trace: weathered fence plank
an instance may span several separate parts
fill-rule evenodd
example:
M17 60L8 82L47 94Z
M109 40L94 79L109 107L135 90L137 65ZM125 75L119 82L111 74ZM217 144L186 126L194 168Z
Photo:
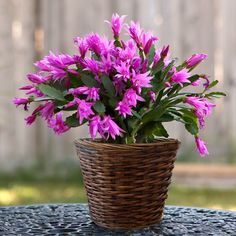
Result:
M73 36L83 36L91 31L103 34L111 33L108 26L104 21L110 18L113 12L126 15L128 20L138 20L144 28L152 30L159 38L158 45L171 44L171 54L183 60L195 52L204 52L210 55L205 65L201 65L199 70L204 71L214 78L222 81L221 88L229 92L228 98L221 101L215 112L215 116L208 121L208 128L201 134L208 141L212 155L215 159L208 158L213 161L223 161L222 157L227 156L229 161L235 160L236 125L235 118L235 105L236 93L235 89L236 75L234 68L236 61L235 51L236 35L234 28L236 4L234 0L225 1L221 0L198 1L190 0L129 0L86 0L0 0L0 77L2 84L0 90L0 169L10 168L31 163L39 158L43 160L63 160L74 155L72 144L73 138L87 136L86 127L81 127L61 136L55 136L42 121L38 121L33 127L25 127L23 118L26 114L20 109L16 109L10 104L12 97L19 95L17 88L24 83L27 72L34 71L32 64L35 59L39 59L51 50L55 52L76 53L73 43ZM191 136L185 133L181 126L173 124L168 127L172 136L181 138L184 144L183 149L189 156L193 155L191 144L193 140ZM219 142L219 137L224 140Z

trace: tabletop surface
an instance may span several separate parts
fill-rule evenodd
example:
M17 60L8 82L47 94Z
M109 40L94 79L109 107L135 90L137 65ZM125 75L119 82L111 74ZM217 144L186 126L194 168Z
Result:
M128 235L137 236L146 235L144 236L158 235L162 236L169 235L176 235L180 236L189 235L215 235L219 236L230 235L236 235L236 212L211 210L210 209L192 208L172 206L166 206L163 220L162 220L161 224L141 230L121 231L113 231L99 227L92 223L88 211L88 206L85 204L53 204L51 205L38 205L24 206L0 207L0 235L75 235L94 235L107 236L112 235L119 236Z

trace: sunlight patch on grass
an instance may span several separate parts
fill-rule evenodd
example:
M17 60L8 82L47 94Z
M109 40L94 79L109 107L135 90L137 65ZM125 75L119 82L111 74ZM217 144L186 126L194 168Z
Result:
M14 184L0 185L0 205L16 205L50 203L82 203L87 202L86 194L82 185L77 183L57 182L42 181L40 182L25 182L14 182ZM229 190L203 189L201 188L190 188L179 186L172 186L169 191L167 203L169 205L187 206L231 210L236 210L236 190L233 189Z

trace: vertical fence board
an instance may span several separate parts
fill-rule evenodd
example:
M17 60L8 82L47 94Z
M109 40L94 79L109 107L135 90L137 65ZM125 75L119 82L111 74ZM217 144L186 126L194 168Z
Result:
M236 152L234 145L236 141L235 103L236 97L236 74L234 68L236 61L236 33L234 29L236 2L232 0L225 1L221 0L198 1L190 0L129 0L86 0L0 0L0 78L4 86L0 86L0 168L8 168L32 162L41 156L48 160L63 160L74 155L72 144L73 138L88 136L87 126L81 127L61 136L55 136L42 121L38 121L36 125L25 127L24 120L26 113L20 109L15 110L10 101L13 96L19 96L23 93L17 92L17 88L25 83L25 75L30 71L34 71L32 64L35 59L47 54L51 50L55 52L76 53L76 49L73 45L73 36L83 36L91 31L111 35L110 27L103 20L109 20L113 12L126 15L128 20L139 20L143 28L151 30L159 37L158 45L171 44L171 54L178 57L182 60L197 52L204 52L209 55L208 59L197 71L204 71L213 78L221 80L221 88L229 93L229 97L219 102L213 117L208 120L206 129L201 135L208 141L212 155L219 161L223 161L223 156L229 156L228 161L232 161ZM193 140L191 136L187 134L181 125L171 124L168 128L172 136L178 137L182 140L184 153L191 145ZM43 47L35 51L35 42L34 35L35 31L40 31L43 38L41 43ZM219 135L224 141L219 142Z

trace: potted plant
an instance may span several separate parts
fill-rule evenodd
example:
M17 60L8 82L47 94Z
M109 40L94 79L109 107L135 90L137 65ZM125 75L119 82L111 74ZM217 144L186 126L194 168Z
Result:
M84 38L77 37L73 41L79 53L75 55L60 54L56 55L51 52L41 60L34 64L40 71L26 75L30 84L20 88L26 92L28 98L14 98L14 104L23 106L26 111L31 103L38 104L35 110L25 119L27 124L31 125L40 115L57 134L64 133L73 127L88 124L91 139L80 139L75 142L80 161L92 219L98 225L110 228L137 228L149 226L161 221L165 201L177 150L179 146L178 140L168 138L168 133L163 124L167 122L177 121L182 123L184 128L194 136L197 148L201 156L205 156L208 152L204 142L199 138L199 130L204 127L206 118L215 106L211 99L215 97L226 96L221 92L209 92L219 81L210 82L207 75L193 73L193 69L206 58L207 54L195 54L177 66L176 59L171 59L168 46L156 48L157 37L150 32L145 32L138 23L133 22L124 26L123 22L125 17L114 14L110 23L114 38L112 40L94 33L89 34ZM123 25L130 39L125 41L119 38ZM202 88L200 92L189 92L196 87ZM100 138L96 138L99 133Z

